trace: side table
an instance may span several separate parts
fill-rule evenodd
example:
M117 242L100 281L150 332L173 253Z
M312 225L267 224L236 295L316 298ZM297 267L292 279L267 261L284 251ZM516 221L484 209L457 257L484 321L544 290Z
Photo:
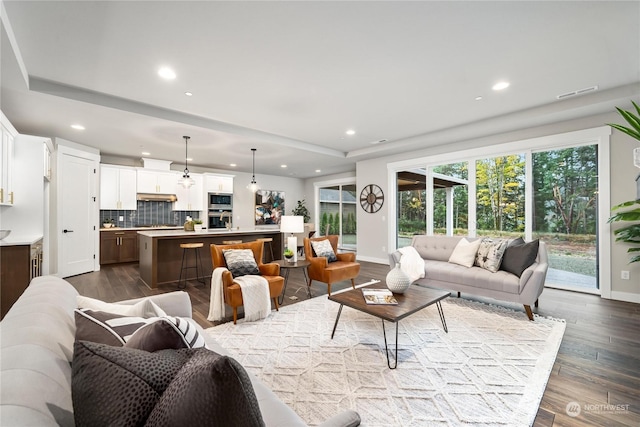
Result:
M309 298L313 298L312 297L310 290L308 277L307 272L307 268L310 264L310 262L306 260L299 260L296 262L289 262L285 260L277 260L273 262L278 264L283 272L282 272L284 279L284 285L283 290L281 294L278 298L278 303L282 304L284 300L284 297L288 281L290 270L293 269L301 268L303 272Z

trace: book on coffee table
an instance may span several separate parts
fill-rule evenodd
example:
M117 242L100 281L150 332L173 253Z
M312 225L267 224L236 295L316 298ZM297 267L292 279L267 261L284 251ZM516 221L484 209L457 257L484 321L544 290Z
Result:
M362 293L366 303L368 304L393 305L397 305L398 302L391 291L387 289L362 289Z

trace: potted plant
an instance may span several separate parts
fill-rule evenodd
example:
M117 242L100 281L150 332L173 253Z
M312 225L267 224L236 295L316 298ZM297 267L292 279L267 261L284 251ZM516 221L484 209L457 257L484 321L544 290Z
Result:
M292 260L294 255L293 251L287 248L284 252L283 254L285 258L288 262L292 262L290 261Z
M624 211L620 211L614 214L608 221L610 223L620 221L629 221L633 223L624 227L614 231L615 240L634 245L626 251L631 255L630 263L640 262L640 243L640 193L637 199L621 203L613 207L611 211L617 211L624 208L631 208ZM633 100L632 103L635 108L635 112L628 111L615 107L621 116L626 120L630 127L617 124L607 124L639 141L640 141L640 107ZM640 158L640 147L634 150L634 159ZM636 163L639 168L640 164Z
M197 218L195 219L193 219L194 229L194 231L199 232L197 231L202 231L203 227L203 222L201 219Z
M305 203L306 203L305 199L301 200L298 200L297 203L296 208L292 209L291 213L296 216L303 216L304 220L304 223L308 223L310 219L310 214L307 208Z
M114 220L110 218L103 220L103 228L110 228L114 226Z

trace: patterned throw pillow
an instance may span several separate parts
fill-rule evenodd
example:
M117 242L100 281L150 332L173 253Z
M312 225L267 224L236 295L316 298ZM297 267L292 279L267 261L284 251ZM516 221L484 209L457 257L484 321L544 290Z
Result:
M155 353L83 341L75 341L72 369L72 397L76 427L93 426L130 425L164 426L189 425L200 426L213 425L246 427L265 426L250 378L242 366L235 359L204 349L161 350Z
M76 329L76 340L88 341L102 343L114 346L124 346L149 351L155 351L170 348L197 348L206 346L204 339L199 333L193 319L167 316L163 317L144 318L138 317L127 317L116 314L85 309L80 310L75 309Z
M338 260L334 252L330 242L327 238L324 240L316 241L312 241L311 243L314 251L318 257L326 257L328 260L328 262L334 262Z
M506 248L509 242L507 240L499 239L495 240L488 238L483 238L477 252L475 260L475 265L485 269L494 273L498 271Z
M260 273L252 250L248 249L225 249L223 253L228 270L231 271L233 278L246 275L260 275Z

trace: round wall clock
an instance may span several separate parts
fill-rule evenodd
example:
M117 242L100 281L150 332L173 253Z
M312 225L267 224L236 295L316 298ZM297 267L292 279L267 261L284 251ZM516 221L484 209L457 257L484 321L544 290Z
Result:
M382 189L378 186L374 184L370 184L365 186L361 192L360 197L360 203L362 207L366 212L370 213L374 213L380 210L384 202L384 195Z

